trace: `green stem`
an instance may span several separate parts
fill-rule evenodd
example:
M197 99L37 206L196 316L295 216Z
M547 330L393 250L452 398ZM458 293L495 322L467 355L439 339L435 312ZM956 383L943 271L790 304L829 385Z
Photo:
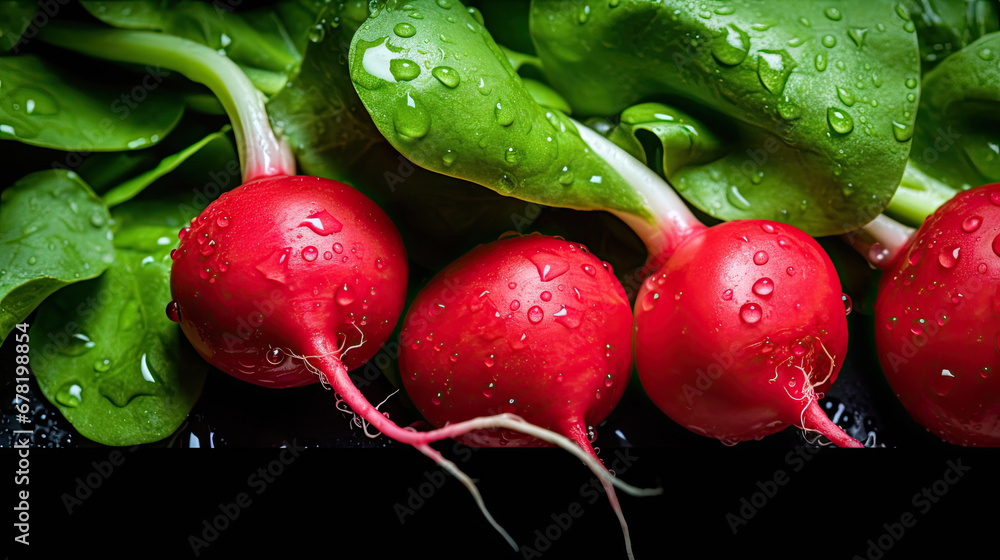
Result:
M932 177L919 169L912 162L908 162L898 188L886 209L885 213L912 226L918 226L942 204L951 198L957 191L953 188Z
M94 27L56 22L51 22L41 29L40 36L46 42L94 57L110 60L165 68L179 72L189 79L207 86L220 100L231 120L240 156L244 182L266 177L295 174L294 160L286 144L277 140L270 126L264 106L263 96L233 61L208 47L179 37L156 32Z
M643 241L649 253L647 272L653 272L661 267L684 241L693 234L706 228L694 215L680 197L666 181L630 154L597 132L576 121L572 121L577 128L581 137L595 154L604 159L635 191L645 201L645 206L653 216L652 220L626 212L611 211L636 232Z

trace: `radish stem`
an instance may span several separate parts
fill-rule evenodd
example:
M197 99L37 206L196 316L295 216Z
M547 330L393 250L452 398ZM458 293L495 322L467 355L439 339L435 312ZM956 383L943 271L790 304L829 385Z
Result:
M94 57L114 61L158 66L179 72L189 79L207 86L220 100L232 122L242 168L243 183L260 178L295 174L294 158L286 143L277 139L272 131L264 106L263 96L253 85L242 70L229 58L206 46L175 36L155 32L88 27L51 22L41 30L41 38L49 43Z

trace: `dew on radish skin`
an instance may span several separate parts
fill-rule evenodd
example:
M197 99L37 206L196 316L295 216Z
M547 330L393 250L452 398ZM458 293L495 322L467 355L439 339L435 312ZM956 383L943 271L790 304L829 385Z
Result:
M172 321L176 323L180 323L182 319L181 310L179 305L177 301L172 301L166 305L166 314L168 318Z
M759 279L753 284L752 289L753 293L762 297L767 297L771 295L774 290L774 282L769 278L764 277L764 278Z
M754 303L747 303L742 306L740 310L740 317L743 322L749 324L753 324L758 323L761 319L763 314L760 306Z
M767 252L763 251L757 251L753 256L753 261L755 265L761 266L767 263L769 259Z
M541 322L544 317L544 313L542 309L538 306L532 306L527 313L528 320L533 324Z
M845 293L841 295L844 306L845 311L845 315L849 315L853 309L853 303L849 295Z
M963 221L962 226L962 230L967 233L972 233L978 230L981 225L983 220L981 216L975 215L969 217Z
M319 253L316 247L308 246L301 250L301 255L304 260L308 262L312 262L316 260Z

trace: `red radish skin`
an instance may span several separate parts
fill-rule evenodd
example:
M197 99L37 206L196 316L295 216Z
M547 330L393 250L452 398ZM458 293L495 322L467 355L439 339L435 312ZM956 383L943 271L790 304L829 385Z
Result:
M389 219L374 203L349 186L318 177L284 176L254 180L219 198L180 232L171 273L172 305L189 340L207 361L244 381L275 388L295 387L320 382L320 377L292 357L335 351L349 371L367 362L388 338L403 308L407 279L407 260L403 242Z
M914 420L945 441L962 446L1000 447L1000 252L1000 184L991 184L959 193L929 216L905 246L894 266L883 274L875 307L875 338L881 366L891 387Z
M592 450L586 429L603 421L621 399L632 370L631 336L632 309L622 286L604 264L581 245L553 237L532 235L502 239L476 248L444 269L420 292L407 313L401 336L400 370L407 393L424 416L434 427L498 412L512 412L530 422L569 437L585 449ZM476 432L462 438L463 443L476 446L537 446L545 443L521 434Z
M766 220L745 220L724 223L700 230L685 239L658 272L646 279L636 298L635 361L643 387L654 402L675 421L694 432L730 443L759 439L792 425L823 435L840 447L863 447L827 418L816 402L836 379L847 349L848 338L845 306L837 272L823 250L810 236L791 226Z
M548 236L531 235L505 238L475 248L437 274L418 295L406 315L401 334L400 369L407 394L430 424L439 427L501 412L514 413L533 424L566 436L597 459L587 428L602 423L621 399L632 371L631 335L633 324L631 305L623 288L608 266L579 244ZM479 430L455 438L466 445L481 447L547 446L551 444L528 435L507 430ZM628 557L632 557L628 528L609 480L602 482L624 533Z

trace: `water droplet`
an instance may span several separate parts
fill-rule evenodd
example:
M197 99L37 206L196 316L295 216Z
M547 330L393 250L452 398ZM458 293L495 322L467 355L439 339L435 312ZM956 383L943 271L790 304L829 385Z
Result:
M82 387L78 382L72 381L61 386L56 395L56 401L65 406L74 408L82 404Z
M751 203L743 196L736 185L730 185L726 192L727 200L736 208L743 210L751 210Z
M111 360L109 359L98 360L93 366L94 371L100 373L104 373L109 371L111 366Z
M980 274L986 274L988 271L988 266L984 263L980 263L977 267L977 272Z
M541 282L548 282L557 278L564 274L569 270L569 263L557 255L545 252L530 255L528 259L536 266Z
M573 308L562 305L561 309L553 314L554 320L558 323L568 328L573 329L577 328L580 324L582 319L582 314L577 310Z
M443 393L439 392L432 396L430 400L433 405L440 405L442 402L442 394Z
M449 88L455 88L461 83L461 77L457 70L446 66L441 66L433 68L432 75L442 84Z
M547 291L542 291L539 298L546 302L550 301L552 297L551 293Z
M760 321L763 314L760 306L754 303L747 303L742 306L740 310L740 317L742 321L748 324L754 324Z
M403 38L407 38L412 37L416 34L416 30L414 26L408 23L403 22L396 25L393 30L396 35Z
M977 215L968 217L964 220L962 226L962 230L967 233L972 233L979 229L982 223L982 217Z
M921 318L919 319L915 319L911 325L910 329L911 333L915 336L920 336L924 334L925 328L926 320Z
M495 393L495 383L491 382L486 385L483 391L484 398L492 398Z
M179 324L182 320L181 310L179 305L177 301L172 301L166 305L166 314L168 318L172 321Z
M734 66L740 64L746 57L749 51L750 45L750 40L748 34L736 26L732 24L723 29L724 35L718 37L712 41L711 49L714 57L718 63L728 66Z
M897 141L901 142L905 142L911 139L913 135L913 127L907 123L900 123L892 119L893 134Z
M283 284L287 282L287 271L288 256L291 251L291 247L280 249L275 251L268 257L258 264L256 268L265 278L279 282Z
M516 188L516 177L512 174L508 172L502 172L498 180L496 187L501 194L511 193Z
M508 147L504 152L504 160L509 164L514 165L518 163L519 159L519 154L516 148L512 147Z
M940 251L938 261L941 266L947 269L954 268L958 260L960 251L960 247L953 247Z
M765 264L768 262L769 258L768 254L764 251L757 251L753 256L753 261L756 265L760 266Z
M431 118L429 113L417 104L409 92L405 98L401 98L397 103L394 124L396 131L401 135L410 139L416 139L421 138L427 134L431 125Z
M852 28L848 30L848 35L856 45L859 48L863 46L866 36L869 30L866 28Z
M503 100L501 100L496 103L494 110L494 115L498 123L502 126L509 126L514 122L516 115L513 105Z
M201 256L209 256L214 254L216 246L215 241L211 240L206 244L201 247L200 252Z
M302 257L305 261L310 262L314 261L318 257L319 253L316 247L309 246L304 248L301 252Z
M484 78L480 78L479 82L477 87L480 94L485 95L489 95L492 91L492 87L486 82Z
M987 47L980 50L977 53L980 58L985 61L990 61L994 59L994 54L991 49Z
M767 90L776 95L780 95L784 88L788 76L796 64L786 51L782 50L777 51L761 49L757 53L757 58L758 66L757 70L758 76L761 82Z
M574 179L574 175L572 171L567 167L569 166L564 166L558 178L559 183L562 185L567 186L573 183Z
M829 19L833 21L839 21L843 18L841 12L836 8L832 7L828 8L824 11L824 15Z
M578 13L577 20L579 24L584 24L588 21L590 14L591 9L589 5L583 5Z
M531 323L536 324L540 322L544 318L544 313L542 309L538 306L533 306L528 310L527 315L528 319Z
M585 264L581 266L582 270L588 275L591 276L595 276L597 271L596 268L588 264Z
M418 77L421 71L419 66L416 62L406 59L397 58L390 60L389 66L390 72L397 81L409 81Z
M827 57L824 53L820 53L815 56L814 63L816 70L822 72L827 68Z
M354 302L356 298L355 290L348 284L344 283L336 293L336 302L342 306L347 306Z
M221 215L216 219L216 225L220 228L224 228L228 226L230 222L230 220L227 216Z
M824 47L831 48L836 46L837 42L836 38L832 35L826 35L820 40Z
M793 276L795 273L794 267L788 267L786 270L787 275L789 276Z
M655 292L650 291L645 294L642 301L642 307L644 311L651 311L655 306L659 298L659 294Z
M853 309L853 303L851 297L845 293L842 293L842 300L844 307L845 311L845 315L849 315Z
M772 280L766 277L758 280L752 285L752 291L757 295L763 297L767 297L771 295L774 289L774 284Z
M836 88L837 94L839 98L845 105L849 106L853 106L855 103L855 98L852 92L842 87L838 86Z
M310 215L299 224L299 227L307 227L316 233L322 236L327 236L334 233L339 233L343 228L343 224L336 219L325 209Z
M890 331L894 329L897 323L897 317L888 317L885 323L885 328Z
M520 304L519 300L514 300L513 299L509 305L510 310L512 311L516 311L520 308Z
M731 289L726 289L722 294L722 296L721 296L724 301L728 301L732 300L733 296L733 290Z
M833 107L829 107L827 113L827 120L831 130L838 134L849 134L853 129L853 119L850 114L845 111Z
M917 80L914 78L907 78L905 81L905 86L910 89L913 89L917 87Z
M947 396L951 392L955 385L956 381L955 375L948 369L941 369L939 372L931 370L928 371L926 378L930 390L941 397Z
M31 256L27 261L27 262L29 265L33 265L37 263L37 259L35 256Z

